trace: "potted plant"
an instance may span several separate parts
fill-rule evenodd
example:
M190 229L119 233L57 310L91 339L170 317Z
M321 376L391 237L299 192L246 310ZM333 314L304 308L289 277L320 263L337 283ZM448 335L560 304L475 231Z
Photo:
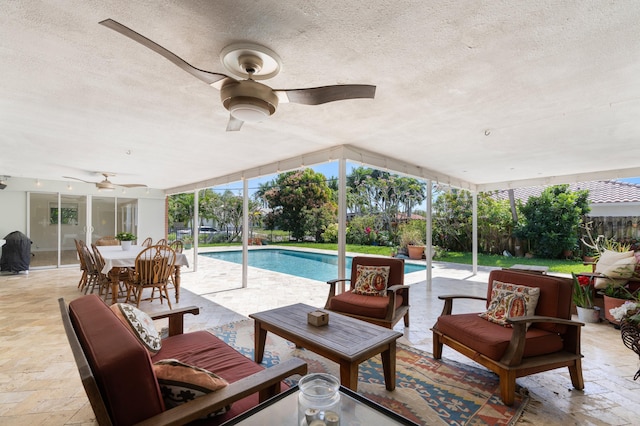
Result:
M408 227L404 227L400 235L400 246L407 249L409 258L414 259L422 259L425 247L424 237L419 229Z
M587 276L581 275L577 276L572 272L573 284L574 288L573 295L573 301L576 307L579 320L586 323L595 323L599 321L600 313L599 308L594 306L593 299L593 289L591 285L591 279Z
M628 301L638 301L638 296L637 292L632 293L623 286L616 285L609 283L606 288L598 293L603 295L604 315L605 319L615 325L620 325L620 320L613 315L611 311L621 306Z
M114 237L121 242L122 249L126 251L130 249L133 241L135 241L137 237L134 234L126 232L120 232Z
M193 244L193 238L190 236L184 236L182 239L184 246L185 249L191 249Z

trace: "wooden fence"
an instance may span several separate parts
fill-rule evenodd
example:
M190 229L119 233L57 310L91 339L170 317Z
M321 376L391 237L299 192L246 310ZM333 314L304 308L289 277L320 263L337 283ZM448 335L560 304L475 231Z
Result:
M623 242L635 243L640 240L640 229L638 225L640 221L640 216L608 217L594 217L588 216L586 220L592 222L592 226L591 235L595 238L599 235L603 235L607 238L611 238Z

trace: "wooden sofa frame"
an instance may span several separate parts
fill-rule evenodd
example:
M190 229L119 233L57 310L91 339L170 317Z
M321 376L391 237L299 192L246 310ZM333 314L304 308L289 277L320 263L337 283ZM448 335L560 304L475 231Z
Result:
M442 359L443 343L499 375L501 399L505 405L513 405L515 399L516 383L516 378L563 367L568 367L572 384L575 389L582 390L584 385L581 362L580 335L581 327L585 325L581 322L571 321L569 312L568 318L561 318L537 315L512 318L507 320L511 325L513 330L510 341L501 359L497 361L459 342L455 336L442 333L437 327L438 323L432 328L433 334L433 354L435 359ZM529 357L523 357L527 336L527 322L534 328L536 323L548 323L566 326L566 332L562 334L564 346L563 350L548 354ZM551 278L544 275L531 274L506 271L493 271L490 276L489 283L489 289L494 279L515 284L525 285L528 280L527 276L542 279ZM487 297L481 297L462 295L439 296L439 300L444 300L444 306L441 316L452 315L453 301L457 299L466 299L487 300ZM524 283L518 280L518 276L513 274L525 274ZM502 325L492 324L496 327L502 328ZM566 284L571 285L570 279Z
M282 363L234 382L220 390L200 397L181 405L158 414L139 423L141 425L181 425L199 419L207 414L223 408L254 393L259 393L259 400L262 402L279 393L282 380L295 374L304 375L307 371L307 364L299 359L293 358ZM59 304L63 324L80 376L83 385L99 425L113 425L95 377L70 317L68 308L63 298L59 298ZM192 306L150 315L154 320L168 318L168 330L169 336L182 334L184 327L184 314L199 315L199 307Z

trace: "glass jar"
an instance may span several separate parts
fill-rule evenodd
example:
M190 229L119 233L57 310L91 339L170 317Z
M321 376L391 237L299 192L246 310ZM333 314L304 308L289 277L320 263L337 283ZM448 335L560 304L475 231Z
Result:
M298 424L301 426L309 426L312 422L320 420L316 424L324 424L328 426L338 426L340 417L340 396L339 391L340 383L338 379L331 375L323 373L312 373L302 377L298 384L299 388L298 405Z

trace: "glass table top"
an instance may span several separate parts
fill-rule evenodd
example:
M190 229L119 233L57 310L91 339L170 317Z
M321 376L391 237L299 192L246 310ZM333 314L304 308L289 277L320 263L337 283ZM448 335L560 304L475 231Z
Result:
M297 425L298 419L298 386L294 387L284 392L237 417L223 425L261 426L265 425L292 426L306 426L306 420L303 425ZM341 386L340 391L341 399L340 426L404 425L417 425L417 424L381 406L346 388Z

